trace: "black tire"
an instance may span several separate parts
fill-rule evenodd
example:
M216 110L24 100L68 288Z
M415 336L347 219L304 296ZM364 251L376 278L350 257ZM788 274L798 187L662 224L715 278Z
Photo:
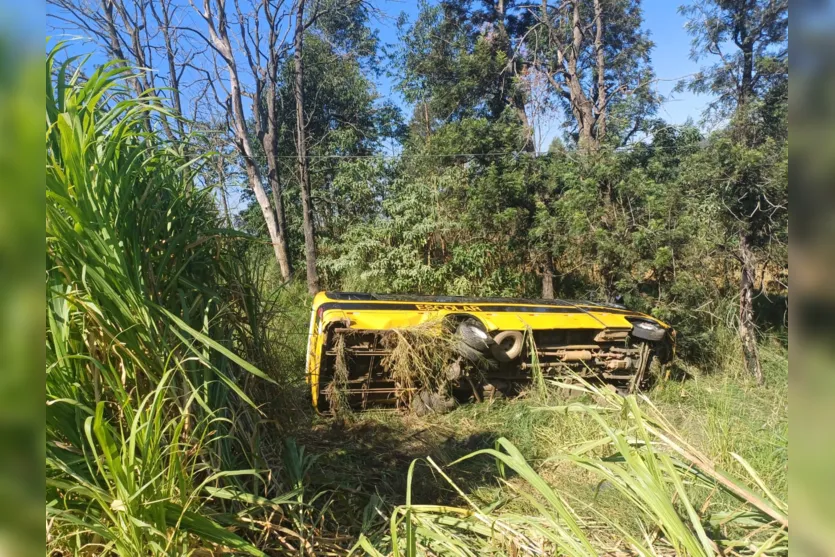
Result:
M486 357L484 353L470 346L463 341L459 341L454 348L456 352L465 359L474 364L481 364L486 361Z
M459 324L456 332L462 343L482 354L487 354L496 343L483 328L480 322L473 319L467 319Z
M639 339L654 342L662 341L666 335L666 330L663 328L653 323L645 321L634 321L631 333L632 336Z

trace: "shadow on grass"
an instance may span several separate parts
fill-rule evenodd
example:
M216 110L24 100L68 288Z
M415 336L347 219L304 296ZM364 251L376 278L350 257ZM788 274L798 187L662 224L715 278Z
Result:
M412 502L417 504L467 506L462 497L425 459L431 458L467 496L484 506L494 503L499 495L500 475L494 458L481 456L450 465L459 459L481 449L495 448L497 439L504 437L510 439L534 465L547 455L541 454L541 432L549 430L560 418L553 413L540 411L539 406L566 403L559 400L538 402L523 397L462 405L450 413L419 418L404 412L377 410L351 414L343 418L318 416L310 409L295 408L293 421L280 429L282 438L291 437L311 455L315 455L315 460L306 474L305 487L311 493L324 493L317 506L327 501L331 518L350 531L359 531L370 503L382 502L382 515L388 515L392 507L406 503L409 468L417 459L411 485ZM514 473L505 468L506 479L511 479ZM279 403L272 409L279 412Z
M453 467L444 467L459 458L480 449L492 448L500 435L494 431L461 432L449 426L416 419L398 414L377 414L355 417L348 421L321 418L307 430L295 432L296 439L318 458L310 471L310 481L315 489L332 490L348 497L347 504L355 509L364 506L372 495L376 495L392 506L406 503L408 471L413 461L429 457L443 469L465 493L485 484L495 485L496 465L489 459L475 459L463 462ZM412 501L428 504L462 504L460 498L452 487L424 461L416 463L412 483Z

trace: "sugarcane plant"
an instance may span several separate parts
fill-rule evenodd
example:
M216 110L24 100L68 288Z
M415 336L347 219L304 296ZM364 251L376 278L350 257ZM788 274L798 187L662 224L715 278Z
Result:
M210 190L197 188L194 177L202 158L188 159L182 147L165 142L157 131L159 115L172 117L150 91L138 97L127 87L137 74L120 62L106 63L86 74L90 60L67 55L66 45L58 45L46 56L46 446L48 547L63 553L182 555L199 546L221 546L252 555L264 554L249 539L245 496L260 493L268 506L282 503L261 473L257 454L243 444L241 429L257 411L242 387L249 380L270 381L269 377L238 355L242 323L248 320L231 284L237 279L232 247L236 234L222 226Z

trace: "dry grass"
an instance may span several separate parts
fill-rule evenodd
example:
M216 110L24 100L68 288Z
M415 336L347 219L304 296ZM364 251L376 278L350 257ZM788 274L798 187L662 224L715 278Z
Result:
M382 364L402 391L402 402L407 406L411 405L413 399L419 391L423 390L433 393L446 393L449 383L446 373L447 368L457 355L455 350L457 339L449 333L440 321L432 321L413 327L392 329L383 336L383 345L392 352L382 360Z
M345 347L345 338L342 334L336 337L334 348L336 355L336 359L334 369L334 374L332 379L326 388L325 395L330 408L334 415L338 416L342 416L350 412L350 409L345 392L348 384L349 376L348 360L349 356Z
M452 379L449 374L450 365L461 359L459 352L461 340L442 321L433 321L411 327L390 329L382 333L381 344L389 352L379 364L398 387L399 407L410 408L416 396L423 392L435 395L440 399L447 399ZM335 414L345 414L349 410L345 393L350 375L351 360L351 349L344 335L337 335L334 347L336 358L334 376L326 388L326 397Z

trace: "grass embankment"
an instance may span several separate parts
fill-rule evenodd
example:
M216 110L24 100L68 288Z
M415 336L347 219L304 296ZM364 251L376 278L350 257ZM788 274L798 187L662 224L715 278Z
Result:
M392 550L389 517L394 506L404 512L407 495L413 505L429 505L439 516L461 521L461 513L490 508L484 520L497 521L508 515L516 525L525 519L545 520L542 493L521 473L511 471L503 478L489 454L451 464L474 451L494 447L501 438L510 442L530 466L536 482L541 481L568 505L595 552L629 550L643 553L628 537L641 541L650 554L685 550L670 543L673 533L661 535L663 520L617 486L615 480L594 467L620 454L611 433L618 432L629 443L641 442L636 432L636 416L615 397L590 392L566 401L559 390L551 390L545 399L534 396L462 406L449 413L422 418L383 412L355 415L343 421L321 420L293 434L318 457L307 476L311 487L329 492L335 519L347 533L365 532L384 554ZM713 469L722 470L782 514L787 497L788 421L787 360L785 350L776 342L763 347L767 380L763 386L749 382L732 356L709 373L690 368L686 378L659 382L647 395L657 412L646 402L638 406L665 422L664 427L687 443ZM684 491L676 496L671 473L659 473L659 494L697 540L698 524L704 524L710 544L739 544L730 551L780 553L786 549L780 528L743 524L734 513L751 511L751 506L727 487L687 473L689 463L662 441L652 439L658 461L673 457ZM525 550L524 546L494 537L470 537L433 519L437 536L452 534L469 549L446 547L448 551ZM421 554L421 542L432 545L424 531L414 550ZM688 516L688 504L682 503L685 494L697 519ZM581 463L571 456L580 453L591 460ZM631 475L636 472L631 463L620 464ZM554 547L541 539L531 547ZM407 537L408 531L402 524L396 532ZM635 455L645 458L645 449L637 448ZM766 487L776 500L772 502L761 487ZM439 540L431 550L442 551ZM702 554L711 554L699 541Z

